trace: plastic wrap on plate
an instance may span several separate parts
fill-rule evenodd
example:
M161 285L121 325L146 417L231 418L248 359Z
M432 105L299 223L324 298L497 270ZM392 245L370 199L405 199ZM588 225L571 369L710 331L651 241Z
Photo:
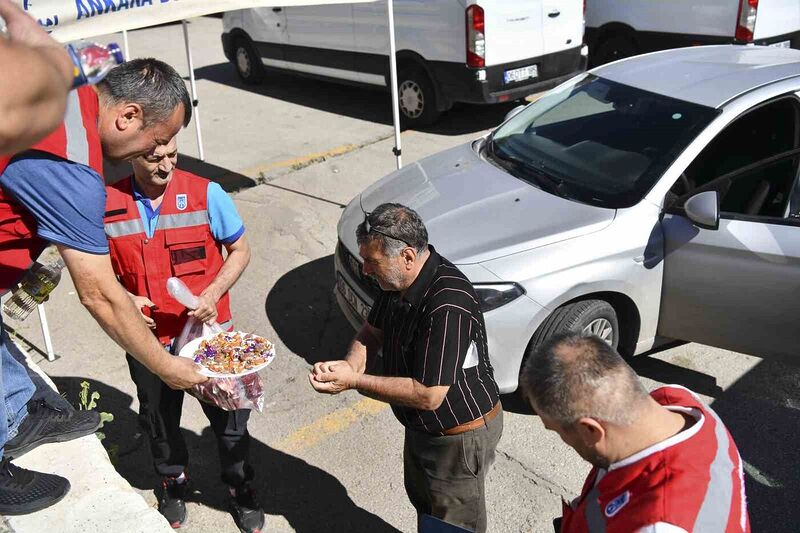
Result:
M262 381L258 373L254 372L246 375L229 377L211 377L206 382L194 386L186 392L204 402L218 407L224 410L253 409L262 412L264 401L264 391ZM192 317L189 318L173 347L174 353L179 353L184 346L195 339L214 334L216 330Z
M203 402L211 404L228 411L239 409L252 409L262 412L264 401L264 391L262 381L258 373L253 373L242 376L226 378L209 378L206 382L194 386L188 392Z

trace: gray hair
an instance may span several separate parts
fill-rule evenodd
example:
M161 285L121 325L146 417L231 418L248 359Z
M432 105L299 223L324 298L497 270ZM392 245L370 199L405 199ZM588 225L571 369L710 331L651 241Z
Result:
M361 245L373 241L381 242L382 252L388 256L396 256L405 248L410 246L420 253L428 249L428 234L425 226L417 212L410 208L396 203L383 203L366 216L370 227L367 233L366 223L362 222L356 229L357 243Z
M147 128L155 124L167 121L174 112L178 105L182 105L184 110L184 127L189 124L192 114L192 102L183 79L170 65L153 58L141 58L125 62L112 69L98 87L104 98L112 104L127 103L135 103L142 107L143 115L143 127Z
M633 370L613 348L596 336L572 332L555 336L547 341L532 354L524 366L521 376L521 386L525 395L537 411L564 426L569 426L581 418L586 417L626 426L634 421L648 394Z

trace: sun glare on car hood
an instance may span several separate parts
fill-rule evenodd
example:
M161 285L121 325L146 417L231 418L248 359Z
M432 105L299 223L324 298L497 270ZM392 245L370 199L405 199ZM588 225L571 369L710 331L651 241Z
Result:
M480 158L469 143L423 159L387 176L365 190L361 197L364 208L369 212L381 203L394 202L409 206L419 213L427 226L430 242L448 259L457 264L476 263L550 244L600 230L610 224L615 215L615 210L586 205L555 196L508 174ZM340 224L340 236L348 248L356 251L355 228L363 219L357 197L347 208Z

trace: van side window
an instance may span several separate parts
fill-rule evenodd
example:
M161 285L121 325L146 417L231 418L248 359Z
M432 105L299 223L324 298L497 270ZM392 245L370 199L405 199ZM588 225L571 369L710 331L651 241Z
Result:
M701 152L671 189L670 196L684 200L691 196L691 192L711 189L720 192L720 213L783 218L789 215L791 194L795 190L800 164L800 156L787 157L780 160L766 163L717 184L711 184L717 178L785 152L800 148L800 102L793 96L769 103L739 118L724 130ZM800 210L799 199L796 209Z

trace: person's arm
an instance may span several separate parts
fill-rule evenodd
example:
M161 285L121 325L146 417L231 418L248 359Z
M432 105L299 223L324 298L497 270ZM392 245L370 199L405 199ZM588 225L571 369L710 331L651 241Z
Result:
M0 95L0 154L11 155L30 146L54 130L62 122L66 106L66 97L72 85L74 73L74 65L66 50L43 30L34 19L9 0L0 0L0 16L6 21L8 38L0 37Z
M319 392L334 394L351 389L356 390L369 397L395 405L400 405L415 408L421 410L435 410L443 403L450 386L425 386L412 378L398 377L385 377L356 372L351 365L344 362L329 362L322 372L312 374L309 378L313 388Z
M212 282L199 296L200 303L197 309L188 313L200 320L207 323L216 319L218 313L216 306L219 300L237 281L249 263L251 255L249 244L247 238L243 235L232 244L226 245L227 257L222 267Z
M161 345L146 325L127 292L117 281L108 255L85 253L59 244L58 249L69 271L81 302L92 315L107 334L119 345L174 389L184 389L203 382L208 379L197 372L197 367L192 360L170 355Z
M411 378L373 376L365 373L369 354L375 354L382 344L382 332L376 328L365 322L350 346L344 361L334 361L317 363L309 377L312 387L319 392L334 394L350 389L354 389L371 398L393 404L406 406L424 410L435 410L441 405L450 386L428 387Z

